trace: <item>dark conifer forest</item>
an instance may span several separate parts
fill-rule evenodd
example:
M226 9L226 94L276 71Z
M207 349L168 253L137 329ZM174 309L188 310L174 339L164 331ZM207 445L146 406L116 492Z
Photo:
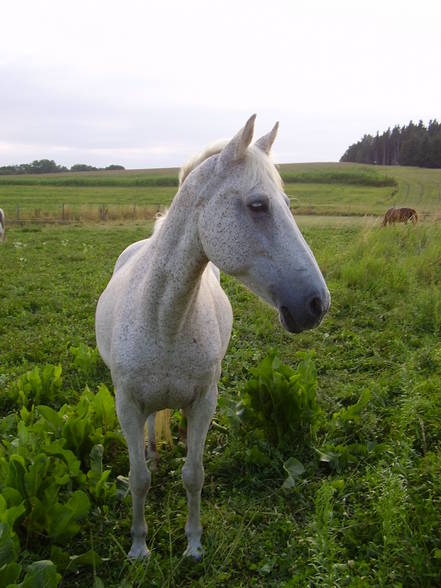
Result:
M441 168L441 124L435 120L431 120L426 128L421 120L417 125L411 121L407 126L401 127L397 126L384 132L380 136L379 132L374 136L367 134L359 141L349 147L341 158L340 162L351 162L384 165L392 165L413 166L433 168Z

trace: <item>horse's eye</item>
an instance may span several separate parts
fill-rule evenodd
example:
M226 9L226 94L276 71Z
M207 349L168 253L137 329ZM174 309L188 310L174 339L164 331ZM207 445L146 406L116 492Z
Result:
M259 213L264 213L268 211L269 205L268 207L268 202L265 200L256 200L249 203L248 202L248 207L252 212Z

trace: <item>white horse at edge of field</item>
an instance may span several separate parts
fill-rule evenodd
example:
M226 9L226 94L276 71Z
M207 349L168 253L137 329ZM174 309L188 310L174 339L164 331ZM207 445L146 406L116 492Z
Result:
M3 209L0 208L0 240L3 241L4 241L6 237L5 220L5 215Z
M111 373L116 392L116 410L128 446L130 465L129 477L133 509L131 559L150 555L146 543L145 498L151 483L151 475L146 463L144 432L146 418L148 426L148 453L150 457L154 441L155 412L168 408L181 408L187 419L187 454L182 474L188 505L188 516L185 528L188 544L185 554L198 560L202 557L200 511L200 499L204 476L203 453L206 435L217 404L217 384L221 371L221 363L229 342L232 324L232 307L219 281L219 269L235 277L279 311L281 323L289 332L298 332L318 325L330 306L330 295L315 258L296 225L278 173L269 156L279 125L251 146L255 119L254 114L232 140L208 149L184 167L180 176L180 187L166 216L156 226L152 237L131 245L119 256L112 278L99 299L96 314L96 331L98 348Z

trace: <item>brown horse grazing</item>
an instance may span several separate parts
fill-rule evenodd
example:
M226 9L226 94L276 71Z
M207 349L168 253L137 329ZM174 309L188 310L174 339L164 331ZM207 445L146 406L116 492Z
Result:
M418 216L415 210L411 208L390 208L386 213L382 222L382 226L386 226L388 224L394 224L397 222L402 222L406 223L410 220L415 226L418 220Z

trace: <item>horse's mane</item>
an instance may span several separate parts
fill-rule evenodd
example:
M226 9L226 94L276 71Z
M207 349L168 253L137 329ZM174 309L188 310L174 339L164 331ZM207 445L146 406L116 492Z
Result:
M167 207L164 211L156 213L155 220L153 231L153 234L157 233L165 220L168 213L168 209Z
M214 143L205 148L202 152L193 156L184 164L180 170L179 177L179 186L181 186L188 175L197 167L207 159L213 155L219 154L228 142L229 141L222 140Z
M276 167L268 156L260 149L254 145L250 145L246 153L252 156L249 159L251 164L250 169L250 174L257 175L257 169L264 168L266 172L279 187L283 188L283 182L279 173ZM210 145L200 153L190 158L182 167L179 174L179 185L180 187L191 172L211 156L219 154L229 141L222 140Z

